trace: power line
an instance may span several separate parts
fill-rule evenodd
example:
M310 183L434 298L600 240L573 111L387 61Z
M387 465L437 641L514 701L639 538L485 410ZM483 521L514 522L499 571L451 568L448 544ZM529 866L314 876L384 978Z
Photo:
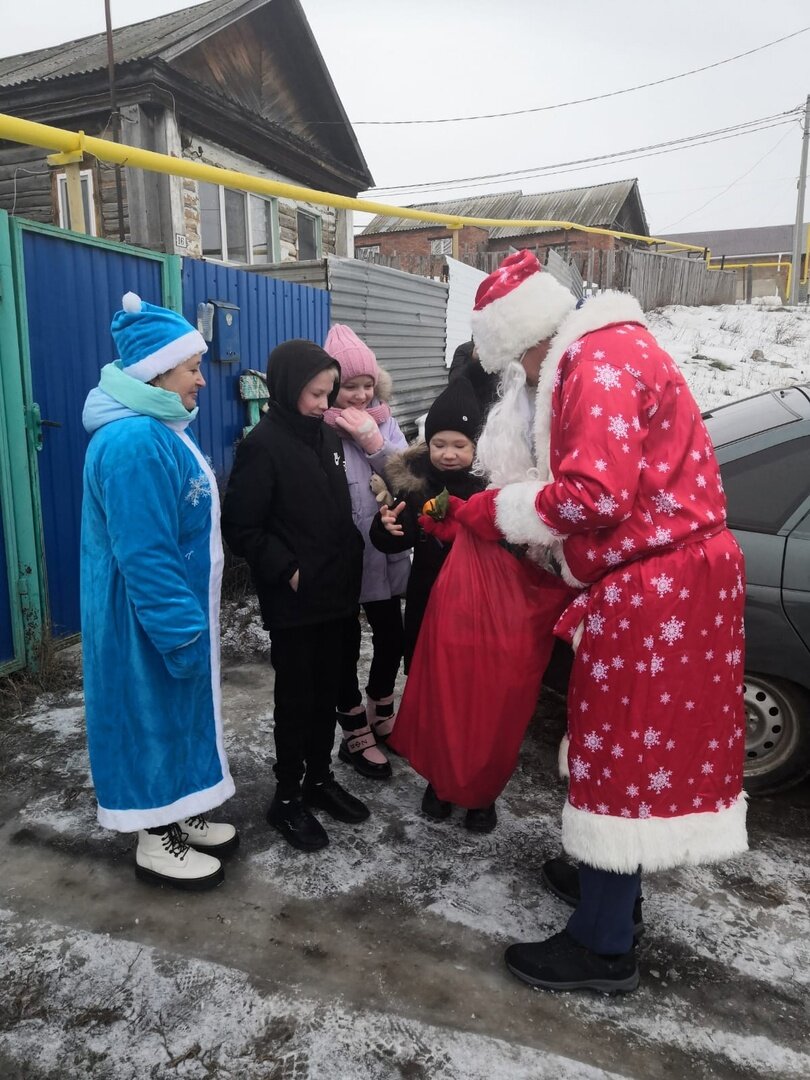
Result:
M439 118L402 120L352 120L352 126L396 126L442 124L534 114L615 97L672 82L699 73L720 67L767 49L810 31L808 26L762 45L719 61L666 77L622 89L544 106L495 113ZM341 123L336 121L312 122L313 123Z
M736 178L721 191L698 207L689 212L674 222L665 226L659 231L663 233L667 230L674 227L700 211L724 195L741 180L751 173L759 164L772 154L791 132L787 131L777 142L750 167Z
M596 165L629 161L699 145L717 142L792 122L801 107L796 107L790 110L723 128L635 148L558 163L503 172L429 182L370 189L377 198L381 195L390 197L470 184L514 182L539 176L576 171Z

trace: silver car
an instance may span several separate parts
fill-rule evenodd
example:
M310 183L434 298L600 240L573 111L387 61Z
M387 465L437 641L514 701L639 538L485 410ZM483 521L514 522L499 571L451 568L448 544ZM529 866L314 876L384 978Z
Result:
M704 417L716 450L728 502L728 521L745 553L747 582L745 699L747 723L746 789L753 794L766 794L791 786L810 774L810 386L804 385L759 394L709 411Z

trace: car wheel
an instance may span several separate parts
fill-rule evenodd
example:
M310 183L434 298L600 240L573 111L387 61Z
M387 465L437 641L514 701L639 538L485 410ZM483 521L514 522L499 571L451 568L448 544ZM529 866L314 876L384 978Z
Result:
M744 782L746 790L752 795L770 794L798 783L810 773L810 694L803 688L789 681L747 672L744 679L744 694L746 717L746 755Z

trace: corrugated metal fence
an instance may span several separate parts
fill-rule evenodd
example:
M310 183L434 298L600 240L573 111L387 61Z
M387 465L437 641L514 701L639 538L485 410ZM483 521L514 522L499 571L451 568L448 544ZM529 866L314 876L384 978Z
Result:
M323 344L329 325L329 296L323 291L220 265L193 259L184 259L182 275L183 293L183 313L192 324L196 324L198 304L213 301L225 301L239 307L239 362L222 362L210 351L203 371L207 382L195 430L196 434L217 475L224 477L231 468L235 445L245 424L245 406L239 397L238 374L249 369L265 371L269 352L282 341L294 338L306 338Z
M331 300L331 322L350 325L375 353L380 364L391 373L394 385L392 411L408 437L415 435L417 417L424 413L446 384L445 350L448 286L441 282L359 260L330 256L325 260L286 264L274 264L259 273L329 289Z

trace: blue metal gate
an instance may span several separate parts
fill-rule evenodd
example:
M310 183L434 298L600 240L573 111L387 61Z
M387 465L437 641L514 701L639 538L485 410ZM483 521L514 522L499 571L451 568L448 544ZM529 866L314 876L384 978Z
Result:
M307 338L323 345L329 326L329 294L324 290L287 282L265 276L220 265L186 258L182 261L183 313L192 324L196 324L198 304L217 300L236 305L239 309L239 363L220 362L210 354L203 368L208 387L200 396L200 414L194 430L217 475L225 477L231 468L235 444L246 422L244 405L239 398L238 375L248 369L265 370L268 353L280 342L294 338Z
M32 437L41 444L37 459L49 615L53 637L62 638L80 630L79 589L79 561L83 463L88 440L80 419L87 392L97 384L101 367L116 358L109 328L112 314L121 306L121 296L130 289L152 303L165 303L167 256L92 240L58 230L15 221L17 257L24 289L20 300L27 325L27 343L23 334L23 351L27 353L30 373L29 394ZM37 408L43 425L38 427Z

